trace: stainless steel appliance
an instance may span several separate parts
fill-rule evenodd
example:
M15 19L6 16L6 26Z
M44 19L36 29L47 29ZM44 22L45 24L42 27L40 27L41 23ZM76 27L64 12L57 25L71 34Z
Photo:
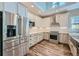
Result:
M50 41L54 43L58 43L59 39L59 33L56 31L51 31L50 34Z

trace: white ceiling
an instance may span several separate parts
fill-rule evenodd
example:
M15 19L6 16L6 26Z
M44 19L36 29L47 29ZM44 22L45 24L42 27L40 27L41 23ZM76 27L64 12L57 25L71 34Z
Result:
M23 6L24 4L25 6L28 10L29 11L39 16L41 16L42 13L44 13L31 2L22 2Z
M22 2L22 3L28 10L29 11L39 16L44 17L50 16L50 15L58 13L65 12L69 11L73 9L79 8L79 6L78 8L79 3L75 3L73 2L66 4L68 5L60 8L54 8L56 9L51 8L51 9L45 12L44 12L41 10L35 5L33 4L36 2Z

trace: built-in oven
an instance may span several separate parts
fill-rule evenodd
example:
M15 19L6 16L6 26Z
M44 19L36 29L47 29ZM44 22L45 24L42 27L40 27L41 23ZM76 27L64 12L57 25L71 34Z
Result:
M54 43L58 43L59 39L58 41L59 38L59 34L58 31L51 31L50 34L50 41Z
M7 25L7 37L11 37L16 36L16 26L12 25Z

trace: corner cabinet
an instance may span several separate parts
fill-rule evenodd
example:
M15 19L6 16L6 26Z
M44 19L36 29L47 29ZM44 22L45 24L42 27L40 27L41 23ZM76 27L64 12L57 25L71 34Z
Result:
M68 44L69 37L67 33L60 33L59 38L60 36L59 42L64 44Z
M48 40L50 39L50 32L44 32L43 37L43 39Z

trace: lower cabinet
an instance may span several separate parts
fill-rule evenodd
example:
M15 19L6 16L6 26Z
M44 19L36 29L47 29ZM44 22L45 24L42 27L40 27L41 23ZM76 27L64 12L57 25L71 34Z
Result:
M44 32L43 35L43 39L48 40L50 39L50 32Z
M24 43L23 55L26 55L28 48L27 47L27 43Z
M19 52L20 56L23 56L27 54L27 51L29 47L27 45L27 41L24 41L24 39L21 39L25 42L21 42L19 47L20 53Z
M3 50L3 55L6 56L13 56L13 48L11 48Z
M15 56L19 56L20 54L20 45L16 46L15 46L13 50L14 57Z
M43 40L43 33L37 33L33 34L30 34L29 41L29 47L33 46L42 40Z
M75 40L73 43L72 40L73 40L70 36L69 41L69 43L68 41L70 49L73 56L77 56L77 49L75 45L76 44Z
M26 55L27 51L29 48L27 45L27 38L25 37L26 38L21 38L20 41L18 37L18 39L14 39L8 40L3 42L3 56L22 56ZM22 40L21 41L21 39L22 39Z
M59 41L61 43L68 44L69 37L67 33L60 33L59 38L60 36Z

